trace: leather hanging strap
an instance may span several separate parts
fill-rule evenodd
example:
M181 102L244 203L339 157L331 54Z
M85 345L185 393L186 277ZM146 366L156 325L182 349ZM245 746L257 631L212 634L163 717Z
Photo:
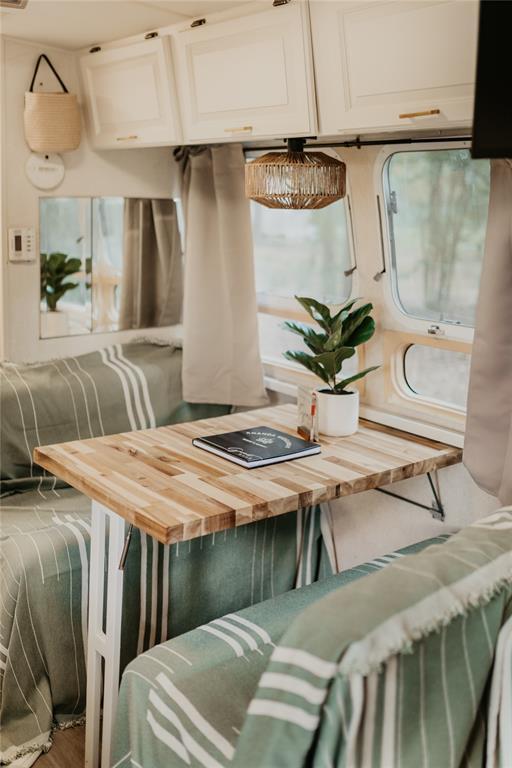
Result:
M38 70L42 59L44 59L57 79L62 88L65 93L68 93L68 90L64 83L49 59L45 54L41 54L38 58L35 68L30 86L30 92L33 92L35 82Z

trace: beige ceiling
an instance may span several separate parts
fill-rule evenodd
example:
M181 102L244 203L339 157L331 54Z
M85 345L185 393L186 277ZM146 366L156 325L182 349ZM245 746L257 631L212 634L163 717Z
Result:
M158 7L165 10L170 10L188 17L193 17L221 10L225 10L249 1L250 0L149 0L152 6Z
M105 42L148 31L192 17L221 10L241 4L245 0L29 0L27 7L23 10L0 11L0 33L7 35L68 49L82 48L92 44Z

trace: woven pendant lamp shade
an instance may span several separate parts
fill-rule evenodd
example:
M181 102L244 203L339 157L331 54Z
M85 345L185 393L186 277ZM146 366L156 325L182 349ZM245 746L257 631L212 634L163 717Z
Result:
M344 197L346 193L346 167L344 163L322 152L303 152L304 139L288 139L288 152L268 153L246 164L245 169L245 191L247 197L269 208L292 209L316 209L323 208Z

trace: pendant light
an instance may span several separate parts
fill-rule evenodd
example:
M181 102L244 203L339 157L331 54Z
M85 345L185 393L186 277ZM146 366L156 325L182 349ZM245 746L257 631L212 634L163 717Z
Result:
M288 152L270 152L246 164L245 169L245 191L247 197L269 208L292 209L317 209L325 207L346 196L346 167L344 163L322 152L304 152L305 139L299 138L288 139Z

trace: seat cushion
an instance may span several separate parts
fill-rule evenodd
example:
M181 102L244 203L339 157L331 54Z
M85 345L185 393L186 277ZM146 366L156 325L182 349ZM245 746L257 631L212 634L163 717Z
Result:
M88 581L91 500L72 488L31 491L11 495L1 500L0 576L0 762L9 761L22 754L38 751L47 744L54 721L64 727L82 717L85 708ZM183 633L231 611L237 611L263 599L294 589L297 577L297 541L303 541L299 562L305 565L300 571L316 579L329 572L329 560L322 542L321 512L314 506L299 517L294 512L166 547L135 529L124 573L122 653L123 665L154 644Z
M71 723L82 715L85 690L85 661L82 642L87 630L87 577L88 547L90 527L90 500L74 489L65 488L54 492L46 499L36 491L13 495L2 499L0 549L0 660L3 673L0 677L0 762L7 762L22 753L30 751L29 741L34 740L39 748L48 742L53 720Z
M501 764L494 748L501 739L500 751L510 743L512 716L510 707L512 646L512 508L505 508L458 531L444 543L395 561L381 571L334 591L309 606L296 617L280 640L251 700L231 768L318 768L326 766L365 768L433 766L511 766L512 746Z
M134 765L150 765L154 768L180 766L226 766L231 759L247 708L256 690L259 678L266 667L272 650L295 617L307 607L331 592L387 565L395 559L421 550L432 544L442 543L447 536L424 541L303 588L213 621L179 637L157 646L133 661L123 673L115 732L113 764L120 768L128 768Z

